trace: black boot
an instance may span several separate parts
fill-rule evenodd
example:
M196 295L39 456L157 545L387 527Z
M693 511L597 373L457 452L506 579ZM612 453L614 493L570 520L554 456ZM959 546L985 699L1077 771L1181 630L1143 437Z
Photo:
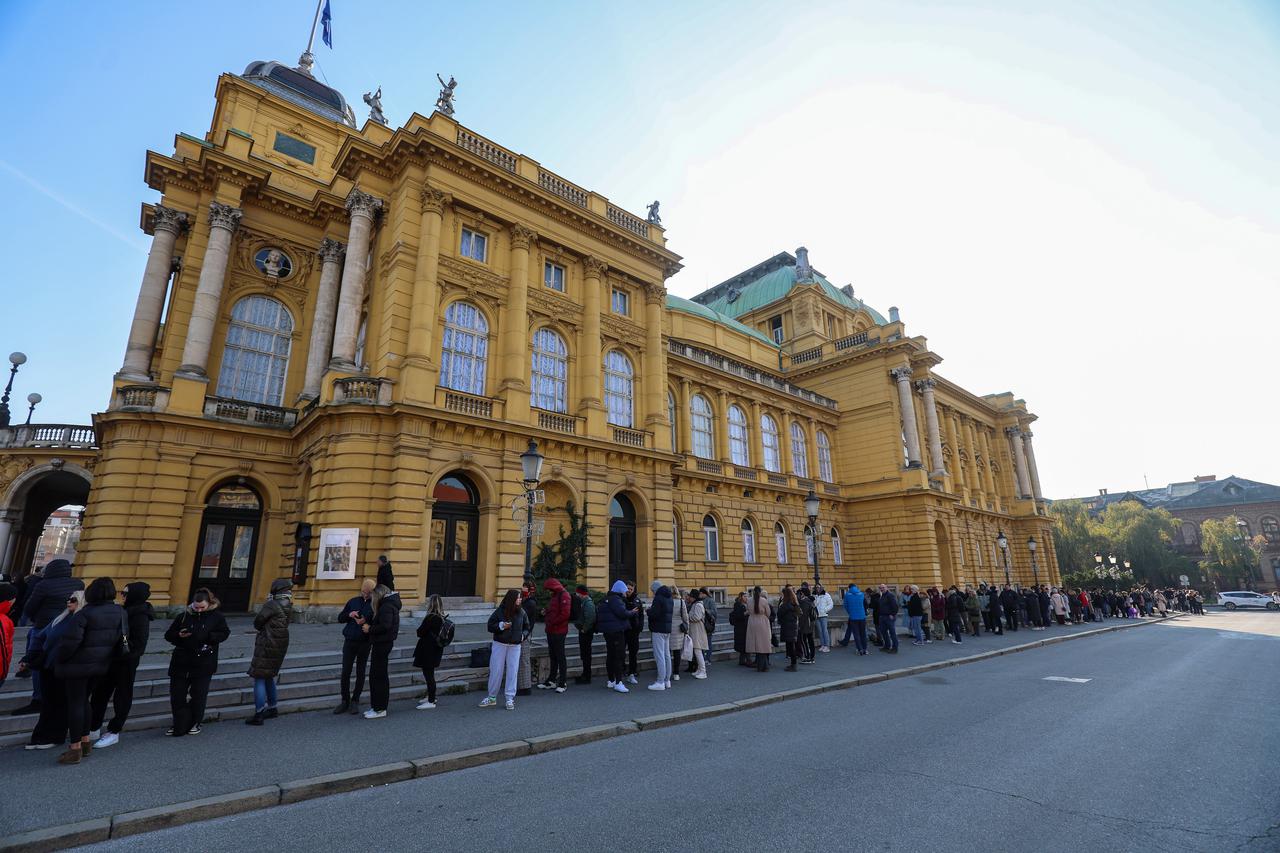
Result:
M264 716L265 719L274 719L279 716L279 712L277 707L270 707L265 710Z
M338 715L343 714L348 712L350 708L350 704L349 700L344 700L339 703L339 705L334 709L333 714Z
M245 720L245 725L256 726L260 726L264 725L265 716L263 711L257 711L253 716Z
M11 716L19 716L29 714L35 714L41 712L41 702L37 700L32 700L27 705L14 709L10 713Z

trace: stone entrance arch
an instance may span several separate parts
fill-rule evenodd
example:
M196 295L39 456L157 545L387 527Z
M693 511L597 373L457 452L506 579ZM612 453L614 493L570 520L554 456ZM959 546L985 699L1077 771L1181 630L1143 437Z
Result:
M35 552L46 522L55 510L66 505L87 505L91 480L91 472L78 465L56 457L41 464L30 458L6 457L7 472L14 477L0 499L0 573L16 576L24 575L32 569Z

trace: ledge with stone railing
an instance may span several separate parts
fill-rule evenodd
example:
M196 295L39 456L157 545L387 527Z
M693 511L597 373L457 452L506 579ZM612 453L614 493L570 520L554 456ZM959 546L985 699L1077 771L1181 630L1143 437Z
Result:
M723 372L796 397L832 410L838 408L835 401L822 395L794 385L759 368L722 356L718 354L671 338L668 343L668 352L696 362Z
M502 401L490 398L444 388L437 386L435 403L437 407L448 411L470 416L491 419L502 419Z
M133 411L150 411L154 412L163 411L167 408L170 389L157 385L150 384L146 385L126 385L117 387L112 407L113 410Z
M0 448L20 447L43 448L92 449L98 447L94 426L58 424L26 424L0 428Z
M649 447L652 433L619 426L611 426L614 442L632 447L643 448Z
M392 382L386 379L373 377L354 376L334 379L334 404L359 403L370 405L390 405Z
M547 171L540 169L538 173L538 182L542 188L583 208L588 207L588 192Z
M573 435L578 434L578 426L580 419L574 416L542 410L537 410L538 426L543 429Z
M209 396L205 398L204 409L204 417L224 421L242 423L258 426L291 429L296 422L298 413L293 409Z
M620 227L629 231L647 240L649 236L649 222L611 204L607 208L607 216L609 220Z
M510 172L515 173L518 158L515 154L465 130L459 128L457 132L457 144L462 148Z
M817 346L800 351L792 353L789 360L791 365L796 367L814 364L836 357L852 350L870 347L880 343L880 337L872 338L867 330L851 335L825 342Z

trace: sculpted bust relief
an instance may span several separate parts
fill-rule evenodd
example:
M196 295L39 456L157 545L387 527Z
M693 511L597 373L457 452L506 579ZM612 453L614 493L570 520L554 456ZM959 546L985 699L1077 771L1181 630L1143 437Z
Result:
M281 250L277 248L266 248L261 250L255 255L254 262L256 267L265 274L274 278L285 278L292 272L292 263L288 256Z

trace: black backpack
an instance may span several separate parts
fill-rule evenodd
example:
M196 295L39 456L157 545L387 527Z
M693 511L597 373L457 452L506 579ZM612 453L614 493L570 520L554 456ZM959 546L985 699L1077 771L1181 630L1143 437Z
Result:
M454 641L456 626L446 614L442 619L442 624L437 634L436 641L438 646L443 649Z
M704 624L709 637L714 634L717 620L717 612L704 606Z

